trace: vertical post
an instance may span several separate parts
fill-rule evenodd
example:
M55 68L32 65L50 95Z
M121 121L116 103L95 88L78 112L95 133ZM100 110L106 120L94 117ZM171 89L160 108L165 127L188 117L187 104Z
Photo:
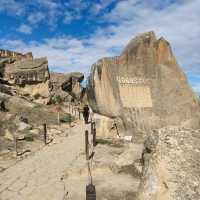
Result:
M17 143L17 138L15 134L14 139L14 147L15 155L17 158L18 154Z
M94 185L92 184L90 184L86 186L86 200L96 200L96 189Z
M79 121L81 118L80 107L79 109L78 107L78 109Z
M43 124L44 130L44 143L46 146L47 142L47 128L46 124Z
M70 113L69 118L69 125L71 128L72 117Z
M89 123L91 124L91 133L93 136L93 122Z
M95 148L96 144L96 128L94 126L93 133L93 145Z
M86 160L89 160L89 146L88 141L89 143L89 137L88 139L89 135L87 129L85 132L85 150L86 156Z
M60 124L60 111L58 109L57 118L57 122L59 126Z

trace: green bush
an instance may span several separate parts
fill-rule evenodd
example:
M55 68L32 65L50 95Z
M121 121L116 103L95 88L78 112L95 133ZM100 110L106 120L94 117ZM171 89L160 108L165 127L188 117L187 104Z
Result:
M107 145L111 145L114 143L110 140L106 139L96 139L97 144Z
M60 95L55 95L57 96L53 96L51 100L52 103L55 104L61 104L62 103L62 99Z
M71 115L67 115L63 117L61 117L60 122L63 123L71 123L74 119Z

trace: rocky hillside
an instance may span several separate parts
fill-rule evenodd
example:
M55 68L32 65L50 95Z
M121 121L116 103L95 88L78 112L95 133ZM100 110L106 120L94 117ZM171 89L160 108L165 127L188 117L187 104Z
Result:
M1 92L5 92L12 95L22 96L30 100L41 103L47 103L49 99L50 95L50 78L48 66L48 62L46 58L34 59L31 52L25 55L18 53L9 51L1 50L0 53L0 82Z

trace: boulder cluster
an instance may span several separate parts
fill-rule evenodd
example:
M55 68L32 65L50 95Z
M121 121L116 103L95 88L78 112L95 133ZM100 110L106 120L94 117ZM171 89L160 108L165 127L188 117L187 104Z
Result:
M5 50L0 50L0 84L1 92L4 92L8 94L21 96L25 97L30 100L33 100L40 103L46 103L50 95L50 76L48 66L48 62L46 58L41 58L37 59L33 58L32 53L23 54L9 51Z
M83 80L85 76L81 73L77 72L66 74L49 72L48 64L48 60L45 58L33 58L32 53L23 54L15 52L4 50L0 50L0 93L5 93L14 96L14 95L25 98L28 100L44 104L51 103L54 97L58 97L62 99L62 101L78 101L86 97L85 91L80 84Z

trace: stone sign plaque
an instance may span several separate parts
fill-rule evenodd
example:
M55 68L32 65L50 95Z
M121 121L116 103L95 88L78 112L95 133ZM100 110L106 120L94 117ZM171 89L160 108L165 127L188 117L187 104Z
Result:
M120 97L123 105L123 107L134 108L132 107L141 108L152 107L152 101L150 88L148 84L148 80L140 78L129 78L117 77L117 80L119 84Z

